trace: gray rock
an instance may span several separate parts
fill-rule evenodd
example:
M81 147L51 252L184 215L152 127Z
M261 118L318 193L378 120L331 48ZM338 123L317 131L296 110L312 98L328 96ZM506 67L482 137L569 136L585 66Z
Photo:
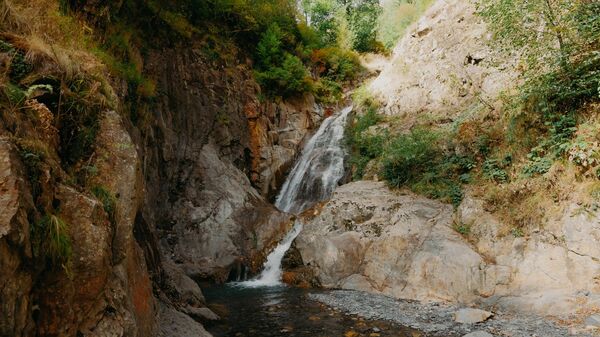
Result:
M488 294L497 283L505 283L508 274L497 272L501 267L488 264L452 227L452 206L408 193L401 195L387 188L384 182L360 181L338 187L331 199L315 216L306 220L304 229L295 242L303 260L308 265L314 266L316 274L323 286L376 292L381 291L390 296L418 300L434 300L442 298L466 302L474 300L481 294Z
M481 322L486 320L491 317L493 313L486 311L478 309L468 308L464 308L455 312L454 316L454 320L459 323L467 324L471 324Z
M198 308L190 307L188 306L185 310L185 311L188 315L196 320L201 322L214 321L220 320L220 317L207 307Z
M206 331L202 325L186 315L172 308L170 308L165 305L161 305L159 327L157 337L212 337L212 335Z
M600 315L596 314L589 316L585 321L585 325L587 326L600 327Z
M493 335L487 332L483 331L476 331L472 332L463 336L464 337L493 337Z

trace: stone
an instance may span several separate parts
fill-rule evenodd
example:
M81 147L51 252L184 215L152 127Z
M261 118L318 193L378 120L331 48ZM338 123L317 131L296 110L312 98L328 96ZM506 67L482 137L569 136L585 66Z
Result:
M487 332L483 331L476 331L469 333L463 336L464 337L494 337L493 335Z
M213 321L217 321L221 319L220 317L207 307L196 308L188 306L185 310L184 310L186 314L198 321L203 323L206 322Z
M471 324L475 323L482 322L493 316L493 313L486 311L478 309L468 308L464 308L455 312L454 316L454 320L459 323L467 324Z
M296 240L296 247L301 252L303 262L312 267L323 286L377 292L397 297L419 300L447 300L468 301L477 298L478 294L489 291L489 286L505 280L497 280L496 266L488 264L461 236L452 229L452 206L407 193L400 194L390 190L384 182L358 181L338 187L330 200L313 216L306 216L304 229Z
M600 328L600 316L599 314L595 314L586 318L585 323L586 326L590 326L598 328Z
M163 304L162 303L160 312L157 337L212 337L212 335L205 330L202 325L186 315L178 311Z

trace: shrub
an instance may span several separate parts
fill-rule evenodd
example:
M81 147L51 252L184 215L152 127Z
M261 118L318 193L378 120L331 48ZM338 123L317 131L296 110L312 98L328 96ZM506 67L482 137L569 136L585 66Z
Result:
M362 68L357 54L353 52L336 47L328 47L326 48L314 50L311 55L311 62L318 75L333 80L341 82L348 81L354 79Z
M16 83L17 83L32 71L32 65L26 61L25 55L23 51L17 49L11 44L0 39L0 52L8 53L10 58L9 69L9 78Z
M508 175L505 169L508 163L499 161L498 159L486 159L482 167L483 174L486 178L499 183L504 183L508 182Z
M60 134L60 143L59 154L61 158L68 166L72 166L81 160L90 156L94 149L94 144L99 127L100 112L107 107L108 101L101 91L101 83L87 76L81 75L61 86L61 104L57 117Z
M26 172L32 191L31 191L34 202L37 202L37 198L41 195L42 191L41 179L42 177L42 166L48 155L47 153L47 149L43 147L40 143L34 141L20 140L17 143L21 160L25 167Z
M362 179L366 166L370 161L381 156L383 152L385 140L385 136L378 134L369 134L366 132L370 127L375 125L381 120L381 116L377 114L377 110L375 106L369 106L364 114L357 117L355 122L348 125L346 132L347 143L351 150L350 162L353 167L353 179Z
M383 165L383 175L390 185L397 187L405 185L413 181L418 181L424 176L424 172L430 171L432 164L437 162L442 153L436 143L440 139L438 135L423 129L414 129L408 134L399 136L391 141L384 156Z
M33 253L34 257L38 258L53 269L61 267L69 274L72 255L72 245L70 236L68 232L68 226L59 216L52 214L48 214L36 223L32 224L30 228Z
M477 165L473 155L459 155L448 150L444 150L441 143L442 135L431 130L417 128L405 135L401 135L390 141L383 154L383 167L382 174L385 180L392 186L396 187L405 186L409 187L414 191L429 197L452 203L455 207L462 201L463 195L461 184L470 181L470 171Z
M286 52L281 66L274 66L264 71L257 71L256 76L258 83L270 93L275 95L290 96L300 93L311 91L312 86L308 72L301 60L297 57Z

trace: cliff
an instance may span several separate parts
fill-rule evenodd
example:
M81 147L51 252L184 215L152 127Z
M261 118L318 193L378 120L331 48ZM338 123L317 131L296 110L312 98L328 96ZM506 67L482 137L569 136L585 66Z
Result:
M222 282L259 269L266 253L290 226L288 216L277 211L268 201L279 186L305 137L323 118L310 95L286 101L265 100L249 66L240 50L229 50L236 58L226 61L209 58L201 41L160 42L161 34L155 36L156 46L139 54L142 74L151 74L155 87L150 99L139 99L143 93L134 90L126 78L108 72L103 54L93 53L88 45L59 36L80 25L102 29L108 18L101 14L117 10L123 3L106 5L90 1L80 4L78 11L88 21L78 21L58 14L58 3L31 4L17 1L3 3L4 22L1 28L0 70L3 94L0 133L0 185L1 197L0 264L4 272L0 277L0 336L182 336L207 334L200 323L214 316L204 305L204 298L196 282L209 281ZM27 22L25 15L36 15L36 22ZM35 37L45 28L45 38ZM16 69L24 73L16 77Z

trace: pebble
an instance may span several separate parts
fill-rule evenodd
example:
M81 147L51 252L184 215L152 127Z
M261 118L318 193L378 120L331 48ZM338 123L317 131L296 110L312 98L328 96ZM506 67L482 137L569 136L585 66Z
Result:
M567 328L557 325L553 322L533 315L524 315L512 316L506 313L501 314L496 312L493 319L489 319L474 325L470 325L454 322L454 314L462 308L442 303L422 303L414 301L404 301L378 294L373 294L349 290L335 290L323 293L310 294L309 298L340 309L346 312L353 312L367 319L387 320L404 326L414 328L428 334L448 336L462 336L469 333L493 331L495 335L469 335L469 337L512 336L527 336L560 337L568 336L569 332ZM424 321L418 318L425 312L429 313ZM592 335L580 333L579 337L587 337ZM470 332L475 326L479 331Z

